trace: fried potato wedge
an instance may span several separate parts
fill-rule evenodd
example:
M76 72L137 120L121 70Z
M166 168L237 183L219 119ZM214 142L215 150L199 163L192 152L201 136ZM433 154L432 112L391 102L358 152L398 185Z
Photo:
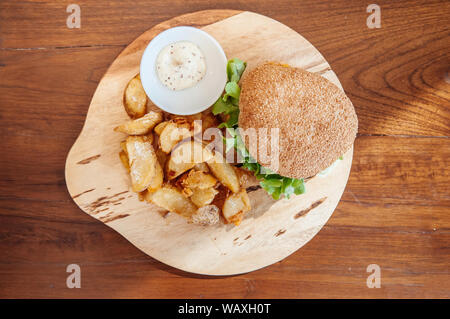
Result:
M128 156L126 152L122 150L122 151L119 152L119 156L122 163L124 167L127 171L129 174L130 170L129 161Z
M145 142L146 141L152 144L153 144L154 138L154 137L153 133L149 133L149 134L141 136L144 138Z
M124 107L127 113L131 118L135 119L144 116L147 110L147 96L145 92L140 79L140 75L139 74L135 77L128 83L124 93L123 101Z
M145 190L142 192L137 193L138 195L139 202L140 201L144 201L146 198L147 191Z
M201 171L207 173L210 171L208 165L204 162L200 163L198 163L192 168L197 171Z
M121 148L124 153L125 151L125 155L126 153L128 157L126 143L126 140L125 140L121 142L120 145Z
M190 197L191 201L198 207L202 207L211 204L214 199L214 198L218 192L217 190L211 187L206 189L194 188L192 190L192 194Z
M156 171L157 158L154 150L150 142L146 141L144 137L140 136L129 136L126 141L126 145L129 162L132 187L135 192L140 192L145 190L151 183L155 175Z
M190 124L186 123L178 125L173 122L169 122L164 128L161 132L159 139L159 145L162 150L166 153L170 153L176 144L186 138L192 136L192 132L190 130Z
M224 217L226 221L230 223L234 223L236 226L240 224L243 218L244 213L250 211L251 207L249 198L247 193L244 188L238 192L234 193L227 197L223 205L222 211Z
M190 170L187 176L182 182L183 187L190 188L195 188L204 189L211 188L215 186L217 182L217 179L213 177L213 176L202 171Z
M177 146L171 153L171 155L166 165L166 169L167 177L170 180L175 178L188 170L192 168L198 163L204 162L210 160L213 156L212 152L201 144L202 143L192 141L188 141Z
M186 124L189 124L190 127L190 123L188 117L186 116L174 115L171 120L176 124L179 126Z
M208 205L197 209L197 211L191 217L191 222L195 224L204 226L213 225L219 223L220 219L220 215L219 214L220 210L217 206L213 205Z
M172 122L169 121L166 121L162 122L155 126L154 131L157 135L160 135L164 128L170 123Z
M224 158L217 152L211 160L207 161L208 166L213 174L222 184L228 188L234 193L239 192L240 186L239 179L233 167L228 163L226 163Z
M191 122L191 120L189 120L193 117L199 117L198 113L193 115L184 115L170 114L170 113L167 115L170 120L178 124L181 124ZM201 118L201 115L200 116Z
M144 135L149 133L156 125L162 121L162 112L155 112L151 111L140 118L133 120L128 121L118 126L113 130L124 133L130 135Z
M187 218L189 218L197 211L197 207L177 189L173 187L169 186L163 186L152 193L148 192L146 196L147 201L154 203L156 205L168 210L169 211L174 212Z
M183 195L187 197L189 197L193 195L193 190L190 188L183 188L182 191Z
M157 159L155 170L155 174L150 184L147 189L148 192L154 192L158 189L162 187L164 175L163 172L163 170L160 164Z
M240 185L240 188L247 188L252 186L259 185L259 181L258 180L254 175L254 173L246 169L244 169L235 166L233 167L238 177Z
M156 153L157 158L159 163L160 163L161 167L165 167L166 165L166 163L169 157L169 155L164 152L159 148L157 148Z

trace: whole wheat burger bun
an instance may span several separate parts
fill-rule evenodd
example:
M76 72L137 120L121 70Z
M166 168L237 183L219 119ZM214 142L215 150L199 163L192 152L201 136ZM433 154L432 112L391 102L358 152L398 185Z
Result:
M283 176L295 178L305 178L313 176L325 169L351 148L356 136L358 125L357 117L352 103L342 90L328 80L316 74L300 69L272 63L264 63L251 71L242 79L239 104L240 112L238 123L239 128L246 130L250 128L256 129L258 140L257 145L251 139L245 138L245 143L251 155L262 165ZM279 154L270 151L270 136L258 132L259 128L279 128ZM268 156L265 162L256 154L258 147L265 144ZM278 154L278 165L276 160Z

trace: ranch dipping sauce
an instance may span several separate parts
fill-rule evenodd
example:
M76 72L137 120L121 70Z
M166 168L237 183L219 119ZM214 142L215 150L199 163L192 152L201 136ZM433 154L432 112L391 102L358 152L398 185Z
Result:
M177 91L193 87L206 75L206 65L204 55L196 44L188 41L182 41L174 43L168 45L162 49L157 57L156 64L156 69L158 77L162 84L171 90Z

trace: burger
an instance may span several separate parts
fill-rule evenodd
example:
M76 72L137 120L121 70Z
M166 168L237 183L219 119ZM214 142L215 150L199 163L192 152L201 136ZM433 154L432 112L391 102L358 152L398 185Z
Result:
M341 89L328 80L317 74L302 69L279 63L265 62L244 75L246 63L238 59L231 59L227 65L228 82L224 94L214 105L212 111L215 116L220 114L224 122L219 126L227 129L225 141L228 150L231 146L237 150L242 166L255 174L263 188L275 199L305 193L304 179L312 177L329 168L345 154L352 146L356 137L358 122L355 110L350 100ZM256 138L244 138L242 133L250 130L255 134ZM267 156L261 161L260 151L264 146ZM277 143L270 142L274 135L267 132L277 132Z

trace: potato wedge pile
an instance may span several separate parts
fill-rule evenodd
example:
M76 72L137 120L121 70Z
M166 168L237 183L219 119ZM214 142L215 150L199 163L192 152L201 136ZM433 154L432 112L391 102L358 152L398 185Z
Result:
M141 84L139 74L128 83L123 98L124 108L131 119L113 129L128 136L120 144L119 158L129 175L132 189L139 194L140 200L145 200L169 211L174 212L184 217L190 222L201 225L208 225L217 224L221 220L226 223L240 224L246 212L251 209L250 200L243 185L245 176L241 169L227 163L220 153L213 152L200 141L194 138L194 121L202 119L202 132L210 127L217 127L219 121L208 111L193 115L185 116L173 115L160 111L148 110L149 102Z

